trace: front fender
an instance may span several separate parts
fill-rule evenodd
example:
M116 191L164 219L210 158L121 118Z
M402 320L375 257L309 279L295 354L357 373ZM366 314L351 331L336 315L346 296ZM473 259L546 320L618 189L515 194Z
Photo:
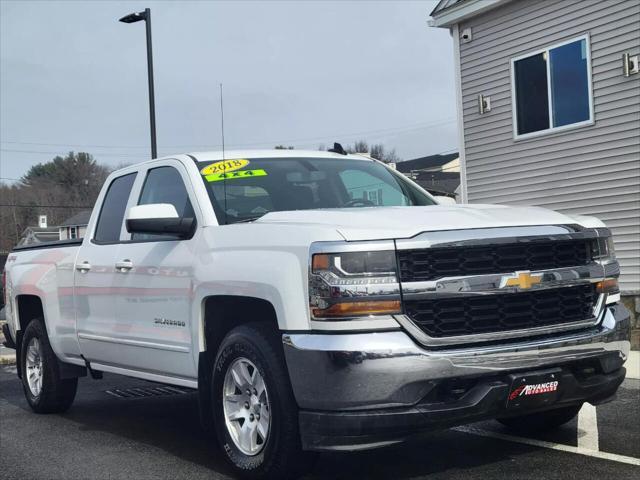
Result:
M194 299L196 311L203 311L202 305L206 297L224 295L259 298L268 302L273 306L277 317L278 325L281 330L309 330L308 304L306 300L308 289L306 275L306 265L301 265L299 257L293 253L278 251L237 251L211 255L211 261L197 267L196 277L206 279L196 285Z

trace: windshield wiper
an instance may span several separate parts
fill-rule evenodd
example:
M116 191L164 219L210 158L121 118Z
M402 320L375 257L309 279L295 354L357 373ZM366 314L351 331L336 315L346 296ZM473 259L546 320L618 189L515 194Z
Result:
M264 215L258 215L260 216L255 216L246 218L239 220L231 222L232 223L247 223L252 222L262 217Z

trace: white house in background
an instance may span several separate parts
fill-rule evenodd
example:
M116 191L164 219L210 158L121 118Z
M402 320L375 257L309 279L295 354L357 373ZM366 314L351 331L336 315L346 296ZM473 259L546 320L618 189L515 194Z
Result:
M464 202L535 205L573 214L595 215L604 221L615 235L617 256L621 266L620 284L623 294L638 296L640 292L640 75L637 70L640 53L640 0L441 0L431 14L431 26L450 29L454 44L462 198Z
M58 227L59 235L59 240L76 239L83 238L91 215L91 210L85 210L67 219Z

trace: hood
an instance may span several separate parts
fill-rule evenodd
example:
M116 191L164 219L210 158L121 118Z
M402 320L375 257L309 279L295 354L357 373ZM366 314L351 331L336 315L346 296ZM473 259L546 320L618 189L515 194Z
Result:
M383 207L336 209L303 210L282 212L271 212L256 220L255 224L291 224L330 227L334 228L348 241L409 238L426 231L433 231L520 226L578 224L584 227L603 227L603 223L593 217L575 216L563 214L539 207L513 207L498 205L466 204L462 205L440 205L417 207Z

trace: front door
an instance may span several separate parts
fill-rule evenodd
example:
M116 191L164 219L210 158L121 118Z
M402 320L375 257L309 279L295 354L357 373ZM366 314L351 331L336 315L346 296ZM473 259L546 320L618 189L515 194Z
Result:
M169 235L143 234L136 233L122 243L118 253L116 278L119 289L115 304L117 320L120 327L120 360L134 369L150 373L159 372L177 377L191 379L198 377L192 350L192 317L191 313L195 238L184 239ZM188 177L184 167L177 162L169 161L142 173L145 177L137 205L165 203L172 204L181 217L194 217Z

